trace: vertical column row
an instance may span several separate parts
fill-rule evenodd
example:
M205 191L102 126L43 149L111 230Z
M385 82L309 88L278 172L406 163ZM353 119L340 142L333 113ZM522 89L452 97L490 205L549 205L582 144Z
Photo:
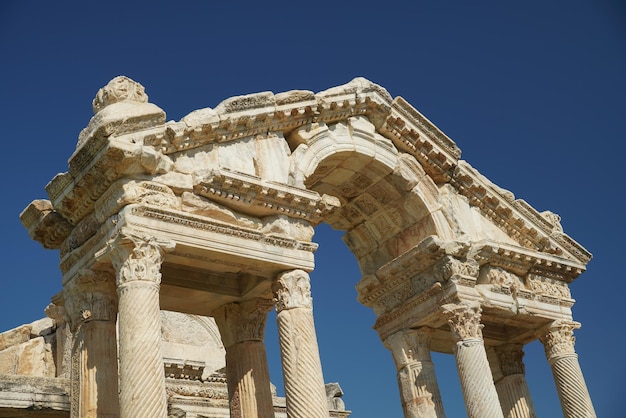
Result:
M398 385L400 389L402 405L405 418L435 417L440 418L445 417L442 401L430 352L430 346L433 330L429 328L420 328L400 331L387 338L384 344L392 352L397 370Z
M272 300L254 299L249 301L224 305L214 312L214 317L218 326L226 351L226 364L230 412L231 418L273 418L274 414L268 367L265 347L263 339L267 313L273 306Z
M313 318L309 275L301 270L293 270L279 275L273 286L277 315L278 328L287 407L287 414L289 418L327 418L329 415L319 352Z

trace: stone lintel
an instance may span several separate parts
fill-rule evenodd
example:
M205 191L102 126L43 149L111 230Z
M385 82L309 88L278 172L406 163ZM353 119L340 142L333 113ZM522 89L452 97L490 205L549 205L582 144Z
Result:
M31 410L36 410L42 413L57 411L69 411L70 407L69 393L70 389L70 380L59 378L6 375L0 377L0 417L6 410L13 411L16 415Z

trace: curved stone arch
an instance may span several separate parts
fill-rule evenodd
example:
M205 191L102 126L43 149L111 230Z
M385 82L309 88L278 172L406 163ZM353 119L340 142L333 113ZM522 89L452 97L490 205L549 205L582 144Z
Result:
M397 257L431 235L446 239L452 238L453 232L443 212L439 189L413 156L398 150L391 140L379 134L373 124L365 116L355 116L333 124L313 123L293 131L287 139L294 152L296 179L308 189L337 197L342 207L324 219L334 228L346 231L344 240L357 259L364 274L371 274L383 264Z

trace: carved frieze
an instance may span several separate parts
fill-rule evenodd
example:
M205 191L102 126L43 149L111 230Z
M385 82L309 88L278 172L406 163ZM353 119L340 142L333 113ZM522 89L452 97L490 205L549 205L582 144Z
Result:
M282 310L298 308L312 308L312 301L310 289L310 279L308 273L302 270L293 270L280 274L271 287L274 293L274 302L276 306L276 311L281 312Z
M565 282L540 275L531 273L527 277L526 282L529 289L533 291L537 295L545 295L555 297L561 299L571 299L571 294L568 286Z
M434 275L437 280L441 282L445 282L451 279L467 279L462 282L469 284L475 282L479 272L479 266L477 260L471 259L461 260L455 257L450 256L446 256L434 266Z

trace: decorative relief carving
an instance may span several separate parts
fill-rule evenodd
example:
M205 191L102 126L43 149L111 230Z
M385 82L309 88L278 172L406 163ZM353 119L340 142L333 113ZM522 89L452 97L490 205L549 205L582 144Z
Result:
M245 302L231 303L222 306L213 312L213 316L218 326L224 346L227 348L237 343L252 340L263 341L267 314L274 306L271 300L257 298Z
M292 270L279 275L272 285L272 289L274 293L274 302L276 305L276 311L279 312L286 309L301 308L312 308L312 300L310 290L310 279L308 274L302 270Z
M107 272L99 271L94 271L83 269L71 280L65 284L63 290L64 308L67 319L73 332L77 329L80 324L93 320L110 321L115 321L117 314L117 297L115 289L115 281L113 275Z
M571 295L570 290L567 284L561 281L535 274L529 274L526 281L529 288L537 295L545 295L558 298L571 299Z
M434 266L434 274L437 280L441 282L445 282L450 279L459 278L459 276L463 276L467 278L477 278L479 271L479 266L477 261L473 259L467 259L463 261L451 256L446 256Z
M168 379L166 382L166 390L168 397L179 396L184 396L198 398L223 399L227 400L228 396L227 387L225 382L210 382L188 381L179 381Z
M205 366L205 362L199 361L188 361L176 359L164 358L164 364L165 376L168 378L188 380L196 381L201 379Z
M384 340L384 345L392 352L398 371L409 364L421 361L430 361L430 344L434 330L427 327L423 327L418 329L413 329L403 330L393 334Z
M556 321L540 331L539 338L542 343L543 343L547 359L550 361L554 360L562 356L575 355L575 350L574 346L575 342L575 338L573 334L573 330L580 328L580 323L572 321Z
M525 367L523 361L524 352L523 351L523 344L514 344L510 343L495 347L494 349L499 361L502 374L505 376L520 374L525 374Z
M442 310L447 319L452 332L457 341L461 341L467 339L482 339L482 329L484 325L480 323L482 310L478 304L460 303L462 304L448 304L442 306Z
M73 227L63 216L53 210L50 200L35 200L28 205L20 215L20 219L32 239L41 243L45 248L52 249L56 249L60 248L65 239L69 236L72 231Z
M93 101L93 110L95 115L105 107L117 102L126 101L130 101L140 103L148 103L148 97L143 86L139 83L132 80L124 76L119 76L114 78L104 87L98 91Z

